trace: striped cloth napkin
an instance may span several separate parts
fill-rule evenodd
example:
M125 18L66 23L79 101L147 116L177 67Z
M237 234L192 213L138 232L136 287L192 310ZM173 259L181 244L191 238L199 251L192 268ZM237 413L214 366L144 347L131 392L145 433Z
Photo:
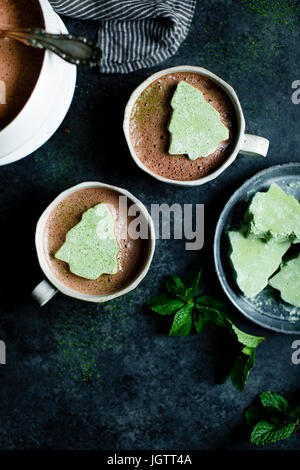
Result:
M57 13L80 19L90 19L99 21L98 43L103 52L103 58L100 64L100 72L105 73L127 73L142 68L152 66L166 59L175 53L187 35L193 16L197 0L59 0L49 0Z

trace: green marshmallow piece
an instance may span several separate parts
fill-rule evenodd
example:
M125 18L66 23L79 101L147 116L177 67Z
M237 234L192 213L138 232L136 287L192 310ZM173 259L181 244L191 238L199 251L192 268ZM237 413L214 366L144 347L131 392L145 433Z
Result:
M300 242L300 204L294 197L286 194L278 185L274 183L270 187L267 192L260 192L256 193L249 207L249 214L251 219L250 226L250 231L258 237L268 239L272 237L278 241L284 241L289 240L294 243Z
M187 154L190 160L194 160L200 157L205 157L213 153L217 148L219 143L229 138L229 129L221 122L220 115L205 99L202 92L193 86L180 80L174 93L171 103L173 109L168 128L170 134L170 139L169 154Z
M242 233L238 231L230 231L228 234L230 240L232 251L230 257L234 268L236 272L236 280L239 287L246 297L254 297L265 288L271 275L276 271L280 264L283 256L290 247L290 242L278 242L272 239L267 242L250 234L247 237Z
M280 271L269 280L269 285L276 289L280 290L281 297L284 301L296 307L300 307L300 253L297 257L290 260L282 263Z
M117 274L118 268L117 255L119 251L119 247L115 233L115 221L110 211L105 203L100 203L83 213L81 221L76 225L67 233L65 242L55 255L55 257L69 264L70 271L78 276L88 279L93 280L97 279L101 274Z

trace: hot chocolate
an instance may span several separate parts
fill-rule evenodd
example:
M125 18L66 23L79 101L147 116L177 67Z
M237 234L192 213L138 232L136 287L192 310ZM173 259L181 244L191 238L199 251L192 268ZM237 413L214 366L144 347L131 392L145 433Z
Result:
M237 121L235 110L230 98L222 88L212 80L198 73L186 72L176 72L165 75L151 83L141 94L134 105L130 119L130 138L136 154L143 164L155 173L168 179L186 181L198 179L207 175L222 165L232 152L236 141ZM185 81L202 91L205 100L220 113L222 123L229 129L229 139L220 143L217 148L211 155L193 160L188 159L186 155L168 155L169 139L168 125L172 110L170 103L177 85L181 81Z
M5 84L5 104L0 104L0 130L7 126L18 114L22 109L28 100L38 79L43 62L44 52L33 48L12 39L5 38L0 40L0 81ZM0 29L28 28L43 27L44 25L42 14L39 4L36 0L0 0Z
M47 261L52 272L56 279L67 287L83 294L96 295L103 295L112 294L126 287L139 276L145 265L149 254L150 246L150 239L132 239L127 233L127 238L124 237L122 231L125 223L128 227L133 218L119 211L119 198L121 194L109 188L91 187L76 191L65 198L53 209L47 220L44 231L44 249ZM111 212L116 222L116 236L119 244L118 263L118 273L109 275L105 273L95 280L91 280L80 277L70 272L68 264L54 257L55 254L65 241L66 233L80 221L83 213L101 202L105 203ZM128 207L134 203L127 201Z

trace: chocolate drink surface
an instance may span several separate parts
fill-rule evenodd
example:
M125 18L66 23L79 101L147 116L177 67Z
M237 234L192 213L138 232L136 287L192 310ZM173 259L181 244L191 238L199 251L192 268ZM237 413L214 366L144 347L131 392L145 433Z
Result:
M174 72L166 75L152 82L141 94L134 105L130 119L130 138L136 154L143 164L155 173L168 179L186 181L198 179L207 175L221 166L232 153L236 141L237 129L237 120L234 107L229 97L221 87L210 79L198 73L184 72ZM181 81L185 81L202 91L205 100L220 113L222 123L229 129L229 139L220 143L215 151L210 155L193 161L188 159L186 155L168 155L170 135L168 129L172 109L170 103L177 85Z
M146 262L150 248L150 240L138 238L136 240L129 237L123 239L121 233L125 223L128 227L133 217L119 212L119 193L111 189L107 188L92 187L79 190L69 195L54 208L49 216L44 229L44 249L47 261L52 272L56 279L69 288L81 293L91 295L103 295L112 294L128 286L141 272ZM105 203L111 212L116 222L116 229L115 231L119 246L118 261L118 270L117 274L103 274L98 279L94 280L85 279L70 272L68 264L54 257L55 254L65 241L66 233L80 221L83 213L101 202ZM132 203L128 199L128 208Z
M14 39L4 38L0 40L0 81L4 82L6 90L6 104L0 104L0 130L7 126L20 112L28 100L34 88L40 73L44 56L44 52L25 45ZM44 27L43 19L39 4L34 0L0 0L0 29L11 29Z

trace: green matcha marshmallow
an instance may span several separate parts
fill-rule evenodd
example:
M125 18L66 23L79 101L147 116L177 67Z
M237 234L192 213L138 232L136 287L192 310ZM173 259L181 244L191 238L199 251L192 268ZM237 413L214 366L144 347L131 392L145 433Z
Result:
M290 247L290 242L278 242L272 239L267 242L258 238L251 234L246 237L240 231L230 231L228 234L230 240L232 251L230 257L236 273L236 280L239 287L246 297L254 297L267 286L269 277L274 273L281 263L283 256Z
M65 242L55 255L56 258L68 263L72 273L84 278L94 280L104 273L109 274L117 274L118 268L117 255L119 251L119 247L115 233L115 221L110 211L105 203L100 203L83 213L82 220L67 233Z
M280 271L270 279L269 284L274 288L280 290L281 298L286 302L297 307L300 307L300 254L295 258L290 260L282 263Z
M221 122L220 115L205 99L201 91L184 81L180 81L174 93L171 103L173 110L168 129L171 135L170 139L169 154L187 154L190 160L194 160L200 157L205 157L213 153L217 148L219 143L229 138L229 129Z
M249 208L249 213L251 218L250 229L252 233L259 237L267 239L272 237L279 241L284 241L288 240L294 243L300 242L300 204L294 197L286 194L278 185L274 183L270 187L267 192L257 192L252 201Z

